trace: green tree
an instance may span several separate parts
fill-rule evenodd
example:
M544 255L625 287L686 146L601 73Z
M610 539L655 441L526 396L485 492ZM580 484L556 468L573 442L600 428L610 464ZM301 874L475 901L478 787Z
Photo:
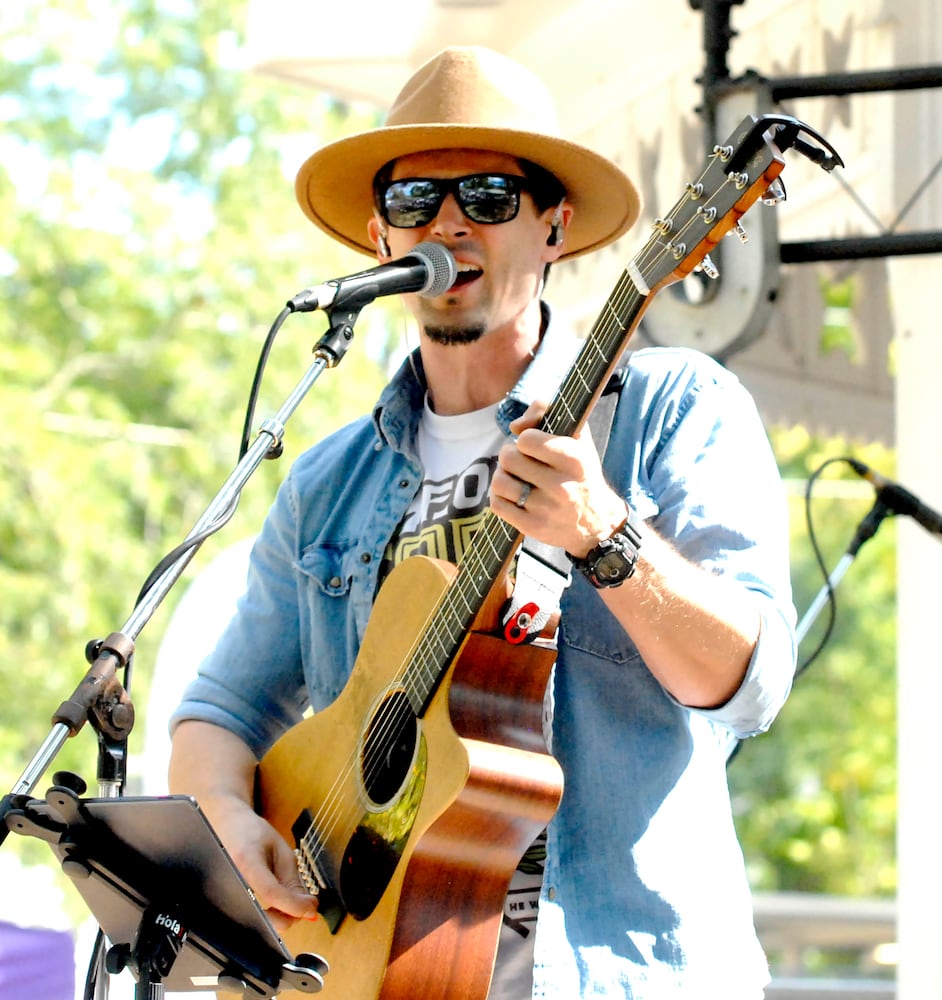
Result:
M5 429L0 449L0 779L8 790L48 732L51 713L75 688L86 671L85 642L120 629L133 610L141 584L159 559L181 541L236 464L252 373L267 331L289 295L317 280L363 267L363 258L340 249L305 220L293 197L292 178L300 157L337 133L369 123L372 114L250 73L242 64L244 3L25 2L0 13L0 286L7 308L0 313L0 418ZM264 464L246 489L235 518L207 547L209 552L256 530L291 459L306 445L369 408L383 384L401 329L378 307L362 315L355 345L340 368L323 376L289 425L282 460ZM255 426L278 407L307 367L326 322L318 315L289 318L276 341L261 394ZM130 753L138 751L154 654L179 586L138 639L131 695L139 710ZM88 726L62 752L55 765L77 771L94 786L96 743Z
M790 698L769 733L744 742L729 769L739 829L755 889L788 890L867 896L892 896L896 887L895 838L896 800L895 524L888 519L860 549L855 560L835 590L836 616L828 637L829 610L825 607L798 650L800 673ZM793 497L792 575L796 607L802 620L827 577L815 558L809 520L826 570L832 573L873 504L874 492L839 462L828 465L812 490L807 509L803 489ZM892 455L884 448L814 438L797 428L775 432L773 439L785 477L803 485L831 459L848 454L891 475Z

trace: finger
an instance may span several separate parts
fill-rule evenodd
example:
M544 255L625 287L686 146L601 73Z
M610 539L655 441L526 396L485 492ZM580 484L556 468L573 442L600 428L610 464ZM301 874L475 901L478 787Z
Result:
M512 433L516 435L528 428L536 427L544 415L548 405L545 401L537 400L530 404L523 414L510 423L509 427Z
M317 911L317 900L302 884L293 852L274 830L269 827L233 852L233 860L245 880L251 888L260 906L264 909L292 919L303 917L313 917ZM260 818L258 824L265 824Z
M516 440L516 449L523 461L509 460L508 467L514 474L530 481L538 482L541 487L550 488L553 483L594 483L602 476L601 461L591 440L549 435L537 430L527 430Z
M300 921L314 922L320 918L317 913L301 916L302 917L288 915L274 909L266 909L266 915L279 934L283 934L291 930Z
M531 474L534 470L534 464L522 458L513 446L507 446L506 454L500 455L490 486L490 498L492 506L501 502L511 504L520 508L527 503L527 498L536 485L527 473L527 463L531 466ZM507 467L505 459L512 468Z
M266 906L292 918L310 918L316 915L318 904L316 896L311 894L302 883L294 854L280 839L274 846L274 854L271 859L271 873L267 881Z
M276 915L282 919L291 921L299 919L314 920L317 916L318 904L317 897L300 888L294 889L283 885L272 879L263 887L256 888L253 882L253 890L260 905L272 915Z
M526 481L521 474L524 463L515 448L510 446L501 450L498 456L498 461L493 474L491 484L491 494L512 501L516 500L522 483Z

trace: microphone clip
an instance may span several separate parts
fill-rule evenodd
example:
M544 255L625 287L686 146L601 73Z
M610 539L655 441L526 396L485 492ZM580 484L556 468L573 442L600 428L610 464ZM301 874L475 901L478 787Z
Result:
M314 356L320 358L329 369L340 363L354 339L354 325L363 306L373 300L368 299L352 308L346 301L330 306L325 312L329 322L329 326L312 350ZM355 292L345 297L345 299L357 299L359 294Z

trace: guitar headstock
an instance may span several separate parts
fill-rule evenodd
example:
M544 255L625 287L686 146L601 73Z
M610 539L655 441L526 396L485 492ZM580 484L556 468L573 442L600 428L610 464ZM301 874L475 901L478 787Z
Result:
M810 131L804 124L783 116L749 117L745 118L724 143L716 145L697 179L687 183L684 194L667 215L655 220L653 237L631 264L628 272L635 284L645 294L686 276L698 266L710 267L705 262L710 252L757 200L779 201L785 196L776 182L785 165L781 150L796 143L798 131Z
M709 274L708 254L759 198L775 203L784 199L784 190L777 180L784 167L783 149L793 148L828 171L843 162L827 141L805 123L786 115L747 116L724 143L715 147L698 178L686 186L685 193L667 216L654 222L654 232L644 248L629 263L593 325L581 351L540 422L541 429L557 434L572 434L580 427L593 403L617 365L627 343L656 289L683 278L699 265ZM802 140L801 134L809 135L818 145Z

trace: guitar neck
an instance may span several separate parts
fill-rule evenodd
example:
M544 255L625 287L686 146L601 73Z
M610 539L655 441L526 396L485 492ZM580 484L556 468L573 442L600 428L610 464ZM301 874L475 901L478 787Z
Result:
M571 436L581 427L589 413L596 397L605 385L618 362L647 302L648 295L640 292L632 275L640 273L635 260L622 274L594 324L574 363L549 406L541 422L541 429L553 434Z

